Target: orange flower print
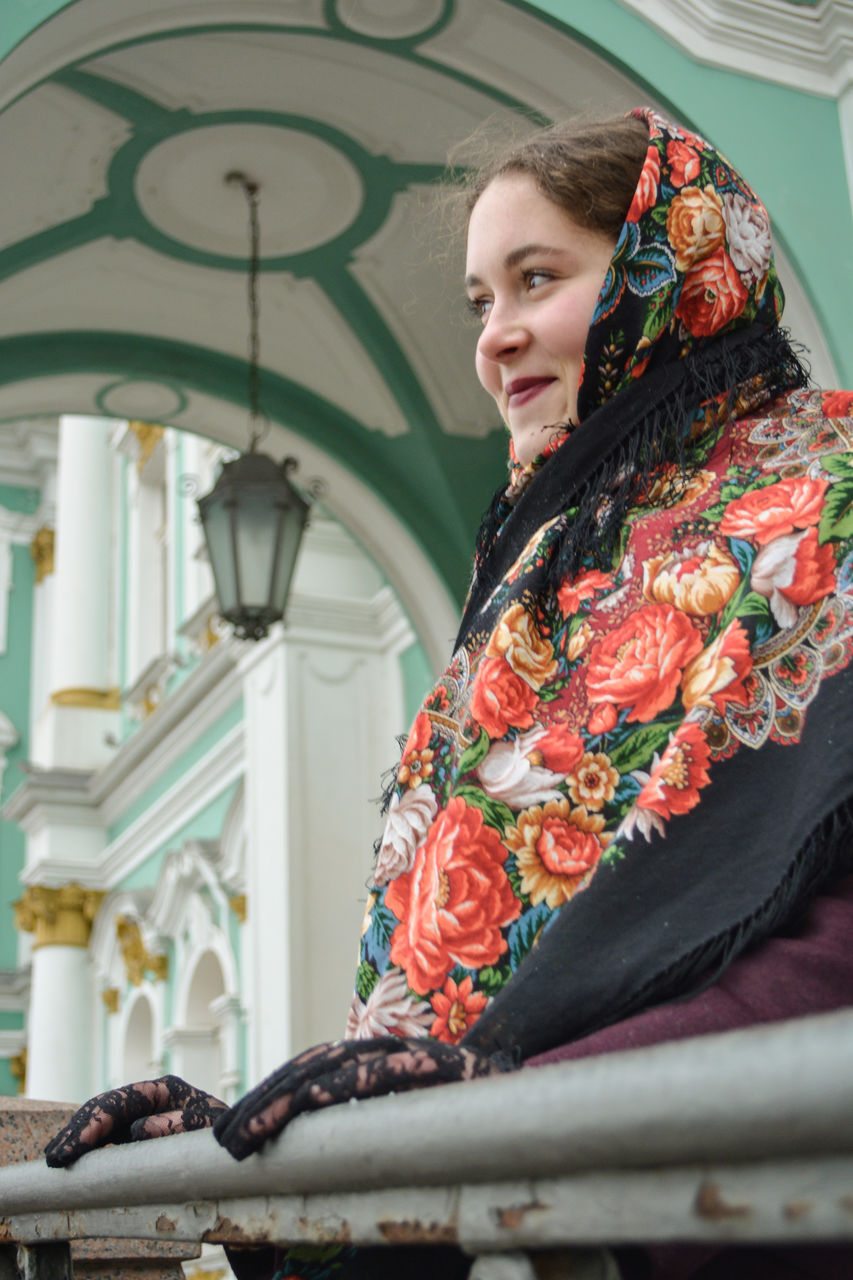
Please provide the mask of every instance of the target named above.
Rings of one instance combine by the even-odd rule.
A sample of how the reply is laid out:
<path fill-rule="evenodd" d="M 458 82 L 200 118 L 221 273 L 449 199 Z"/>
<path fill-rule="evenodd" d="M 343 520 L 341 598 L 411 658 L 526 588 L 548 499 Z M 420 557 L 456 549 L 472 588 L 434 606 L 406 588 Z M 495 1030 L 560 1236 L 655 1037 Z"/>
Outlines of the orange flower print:
<path fill-rule="evenodd" d="M 430 1036 L 448 1043 L 457 1043 L 470 1027 L 476 1022 L 487 1002 L 488 998 L 483 992 L 472 992 L 472 978 L 469 974 L 458 986 L 452 978 L 448 977 L 441 992 L 436 992 L 430 1000 L 436 1016 L 430 1031 Z"/>
<path fill-rule="evenodd" d="M 646 157 L 634 195 L 626 217 L 626 222 L 637 222 L 647 210 L 656 203 L 660 177 L 660 158 L 656 147 L 650 145 Z"/>
<path fill-rule="evenodd" d="M 587 883 L 608 841 L 602 834 L 605 822 L 599 814 L 590 814 L 583 805 L 573 808 L 567 799 L 563 798 L 539 806 L 534 806 L 519 815 L 517 825 L 506 833 L 505 843 L 516 854 L 522 892 L 529 895 L 533 907 L 544 901 L 552 910 L 559 907 Z"/>
<path fill-rule="evenodd" d="M 398 781 L 401 786 L 418 787 L 432 775 L 434 752 L 426 748 L 431 734 L 431 724 L 428 716 L 422 712 L 416 718 L 405 747 L 398 773 Z"/>
<path fill-rule="evenodd" d="M 389 883 L 384 901 L 400 922 L 391 938 L 390 961 L 404 970 L 411 990 L 423 996 L 441 985 L 455 964 L 474 969 L 494 964 L 508 947 L 501 930 L 518 917 L 522 903 L 515 897 L 503 865 L 507 852 L 496 831 L 485 824 L 480 810 L 467 806 L 461 797 L 453 797 L 432 825 L 422 846 L 417 850 L 412 869 Z"/>
<path fill-rule="evenodd" d="M 681 272 L 687 272 L 693 265 L 707 258 L 723 244 L 725 228 L 721 199 L 710 183 L 703 189 L 696 187 L 686 187 L 673 200 L 667 213 L 667 236 L 675 254 L 676 267 Z"/>
<path fill-rule="evenodd" d="M 682 698 L 685 708 L 689 710 L 695 706 L 715 707 L 721 713 L 729 700 L 745 704 L 748 697 L 743 682 L 751 672 L 753 665 L 748 636 L 742 624 L 736 618 L 711 645 L 704 649 L 686 666 L 681 684 Z"/>
<path fill-rule="evenodd" d="M 670 739 L 662 757 L 654 756 L 651 774 L 639 794 L 636 802 L 641 808 L 654 811 L 663 818 L 689 812 L 699 801 L 699 791 L 710 782 L 708 771 L 709 748 L 701 728 L 692 722 L 682 725 Z"/>
<path fill-rule="evenodd" d="M 493 739 L 502 738 L 511 727 L 526 729 L 533 725 L 532 711 L 537 702 L 537 692 L 500 657 L 486 657 L 480 664 L 476 672 L 470 704 L 471 714 Z"/>
<path fill-rule="evenodd" d="M 702 648 L 702 637 L 685 614 L 666 604 L 653 604 L 642 608 L 598 642 L 590 653 L 587 678 L 587 692 L 591 703 L 607 702 L 617 707 L 631 707 L 627 721 L 650 722 L 673 701 L 685 667 Z M 593 732 L 607 731 L 593 728 L 591 720 L 589 729 Z"/>
<path fill-rule="evenodd" d="M 817 524 L 821 516 L 824 498 L 828 485 L 826 479 L 812 480 L 807 475 L 782 480 L 733 500 L 727 506 L 719 526 L 724 536 L 744 539 L 752 538 L 762 547 L 785 534 Z"/>
<path fill-rule="evenodd" d="M 581 762 L 577 769 L 566 778 L 572 802 L 585 806 L 586 810 L 597 811 L 612 800 L 621 775 L 611 764 L 609 756 L 604 753 L 585 753 Z"/>
<path fill-rule="evenodd" d="M 612 587 L 612 575 L 603 573 L 597 570 L 589 570 L 562 584 L 557 593 L 558 604 L 564 616 L 569 616 L 577 613 L 582 602 L 593 597 L 597 591 L 605 590 Z"/>
<path fill-rule="evenodd" d="M 700 159 L 695 149 L 681 141 L 673 140 L 667 143 L 667 157 L 670 167 L 672 185 L 678 189 L 693 181 L 698 177 L 700 170 Z"/>
<path fill-rule="evenodd" d="M 644 574 L 643 591 L 647 599 L 672 605 L 693 616 L 709 616 L 720 611 L 733 594 L 740 581 L 740 569 L 730 555 L 710 541 L 705 541 L 692 548 L 685 548 L 652 558 L 643 565 Z"/>
<path fill-rule="evenodd" d="M 489 641 L 486 654 L 491 657 L 503 657 L 515 673 L 523 678 L 537 692 L 544 683 L 553 677 L 558 667 L 552 644 L 541 635 L 533 618 L 521 603 L 514 603 L 503 614 Z"/>
<path fill-rule="evenodd" d="M 744 310 L 749 294 L 735 266 L 725 249 L 720 248 L 698 263 L 687 273 L 674 313 L 683 323 L 688 332 L 695 336 L 710 336 L 723 328 Z"/>

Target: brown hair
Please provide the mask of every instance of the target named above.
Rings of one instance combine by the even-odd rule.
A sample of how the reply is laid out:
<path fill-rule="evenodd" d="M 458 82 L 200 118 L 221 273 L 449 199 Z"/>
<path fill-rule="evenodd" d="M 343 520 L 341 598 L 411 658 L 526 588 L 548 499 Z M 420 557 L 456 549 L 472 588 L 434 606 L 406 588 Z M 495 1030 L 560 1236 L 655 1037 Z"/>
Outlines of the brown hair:
<path fill-rule="evenodd" d="M 503 149 L 463 179 L 462 190 L 467 220 L 479 198 L 493 180 L 503 175 L 521 173 L 532 177 L 542 194 L 567 213 L 577 224 L 617 239 L 634 195 L 649 144 L 648 125 L 635 116 L 621 116 L 597 121 L 571 121 L 540 130 L 522 141 Z"/>

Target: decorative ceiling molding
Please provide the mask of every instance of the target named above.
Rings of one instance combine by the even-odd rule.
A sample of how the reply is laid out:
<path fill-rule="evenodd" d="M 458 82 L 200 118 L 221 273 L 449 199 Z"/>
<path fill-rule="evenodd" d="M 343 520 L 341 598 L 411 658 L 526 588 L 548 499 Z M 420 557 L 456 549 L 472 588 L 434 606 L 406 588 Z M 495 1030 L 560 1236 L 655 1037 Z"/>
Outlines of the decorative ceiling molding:
<path fill-rule="evenodd" d="M 617 0 L 625 8 L 631 10 L 698 61 L 714 67 L 739 72 L 826 97 L 838 97 L 853 85 L 853 0 L 822 0 L 814 5 L 794 5 L 785 0 Z"/>

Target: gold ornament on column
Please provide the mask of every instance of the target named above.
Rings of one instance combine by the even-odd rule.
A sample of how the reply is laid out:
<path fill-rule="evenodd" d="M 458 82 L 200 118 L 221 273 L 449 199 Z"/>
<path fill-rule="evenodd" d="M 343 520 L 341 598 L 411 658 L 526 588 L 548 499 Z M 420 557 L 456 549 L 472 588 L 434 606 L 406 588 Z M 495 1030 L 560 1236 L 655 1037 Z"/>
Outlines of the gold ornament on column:
<path fill-rule="evenodd" d="M 247 898 L 245 893 L 241 893 L 233 896 L 228 899 L 230 907 L 238 921 L 241 925 L 245 923 L 247 916 Z"/>
<path fill-rule="evenodd" d="M 25 1045 L 18 1054 L 12 1056 L 9 1060 L 9 1069 L 12 1076 L 17 1082 L 17 1091 L 20 1096 L 26 1092 L 26 1082 L 28 1051 Z"/>
<path fill-rule="evenodd" d="M 139 452 L 137 460 L 137 474 L 141 476 L 154 453 L 158 444 L 165 432 L 165 428 L 155 424 L 135 420 L 128 422 L 128 427 L 137 439 L 139 446 Z"/>
<path fill-rule="evenodd" d="M 19 900 L 13 903 L 15 928 L 34 934 L 33 948 L 50 945 L 88 947 L 93 921 L 105 895 L 104 891 L 88 889 L 76 883 L 59 887 L 29 885 Z"/>
<path fill-rule="evenodd" d="M 109 1014 L 113 1014 L 118 1013 L 120 993 L 117 987 L 104 988 L 101 992 L 101 998 L 106 1009 Z"/>
<path fill-rule="evenodd" d="M 150 973 L 156 981 L 164 981 L 168 976 L 168 957 L 163 954 L 152 954 L 147 948 L 138 922 L 126 916 L 119 916 L 116 921 L 116 931 L 127 973 L 128 981 L 135 986 L 141 985 L 146 973 Z"/>
<path fill-rule="evenodd" d="M 30 545 L 30 552 L 35 565 L 36 584 L 40 584 L 43 580 L 54 572 L 55 530 L 43 525 L 35 534 Z"/>

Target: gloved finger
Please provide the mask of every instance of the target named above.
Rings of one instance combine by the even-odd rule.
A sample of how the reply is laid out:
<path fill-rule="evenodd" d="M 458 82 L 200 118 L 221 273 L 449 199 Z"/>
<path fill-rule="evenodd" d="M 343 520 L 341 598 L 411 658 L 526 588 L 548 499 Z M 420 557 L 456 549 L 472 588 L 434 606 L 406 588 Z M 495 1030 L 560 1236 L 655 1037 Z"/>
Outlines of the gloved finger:
<path fill-rule="evenodd" d="M 141 1081 L 99 1094 L 85 1103 L 47 1145 L 44 1152 L 50 1167 L 66 1167 L 88 1151 L 103 1145 L 130 1141 L 132 1122 L 147 1116 L 181 1108 L 194 1096 L 206 1096 L 177 1076 L 169 1075 L 150 1081 Z"/>
<path fill-rule="evenodd" d="M 326 1055 L 327 1070 L 320 1075 L 315 1069 L 298 1080 L 295 1072 L 282 1068 L 278 1074 L 288 1083 L 285 1090 L 275 1092 L 268 1081 L 248 1095 L 214 1126 L 215 1137 L 236 1159 L 241 1160 L 259 1149 L 265 1141 L 279 1133 L 297 1114 L 350 1100 L 379 1096 L 391 1092 L 420 1088 L 493 1074 L 500 1070 L 488 1058 L 475 1052 L 439 1042 L 387 1037 L 379 1049 L 374 1041 L 345 1042 L 350 1046 L 345 1054 Z"/>
<path fill-rule="evenodd" d="M 129 1127 L 129 1140 L 133 1142 L 147 1140 L 184 1132 L 183 1113 L 180 1109 L 145 1117 L 133 1121 Z"/>

